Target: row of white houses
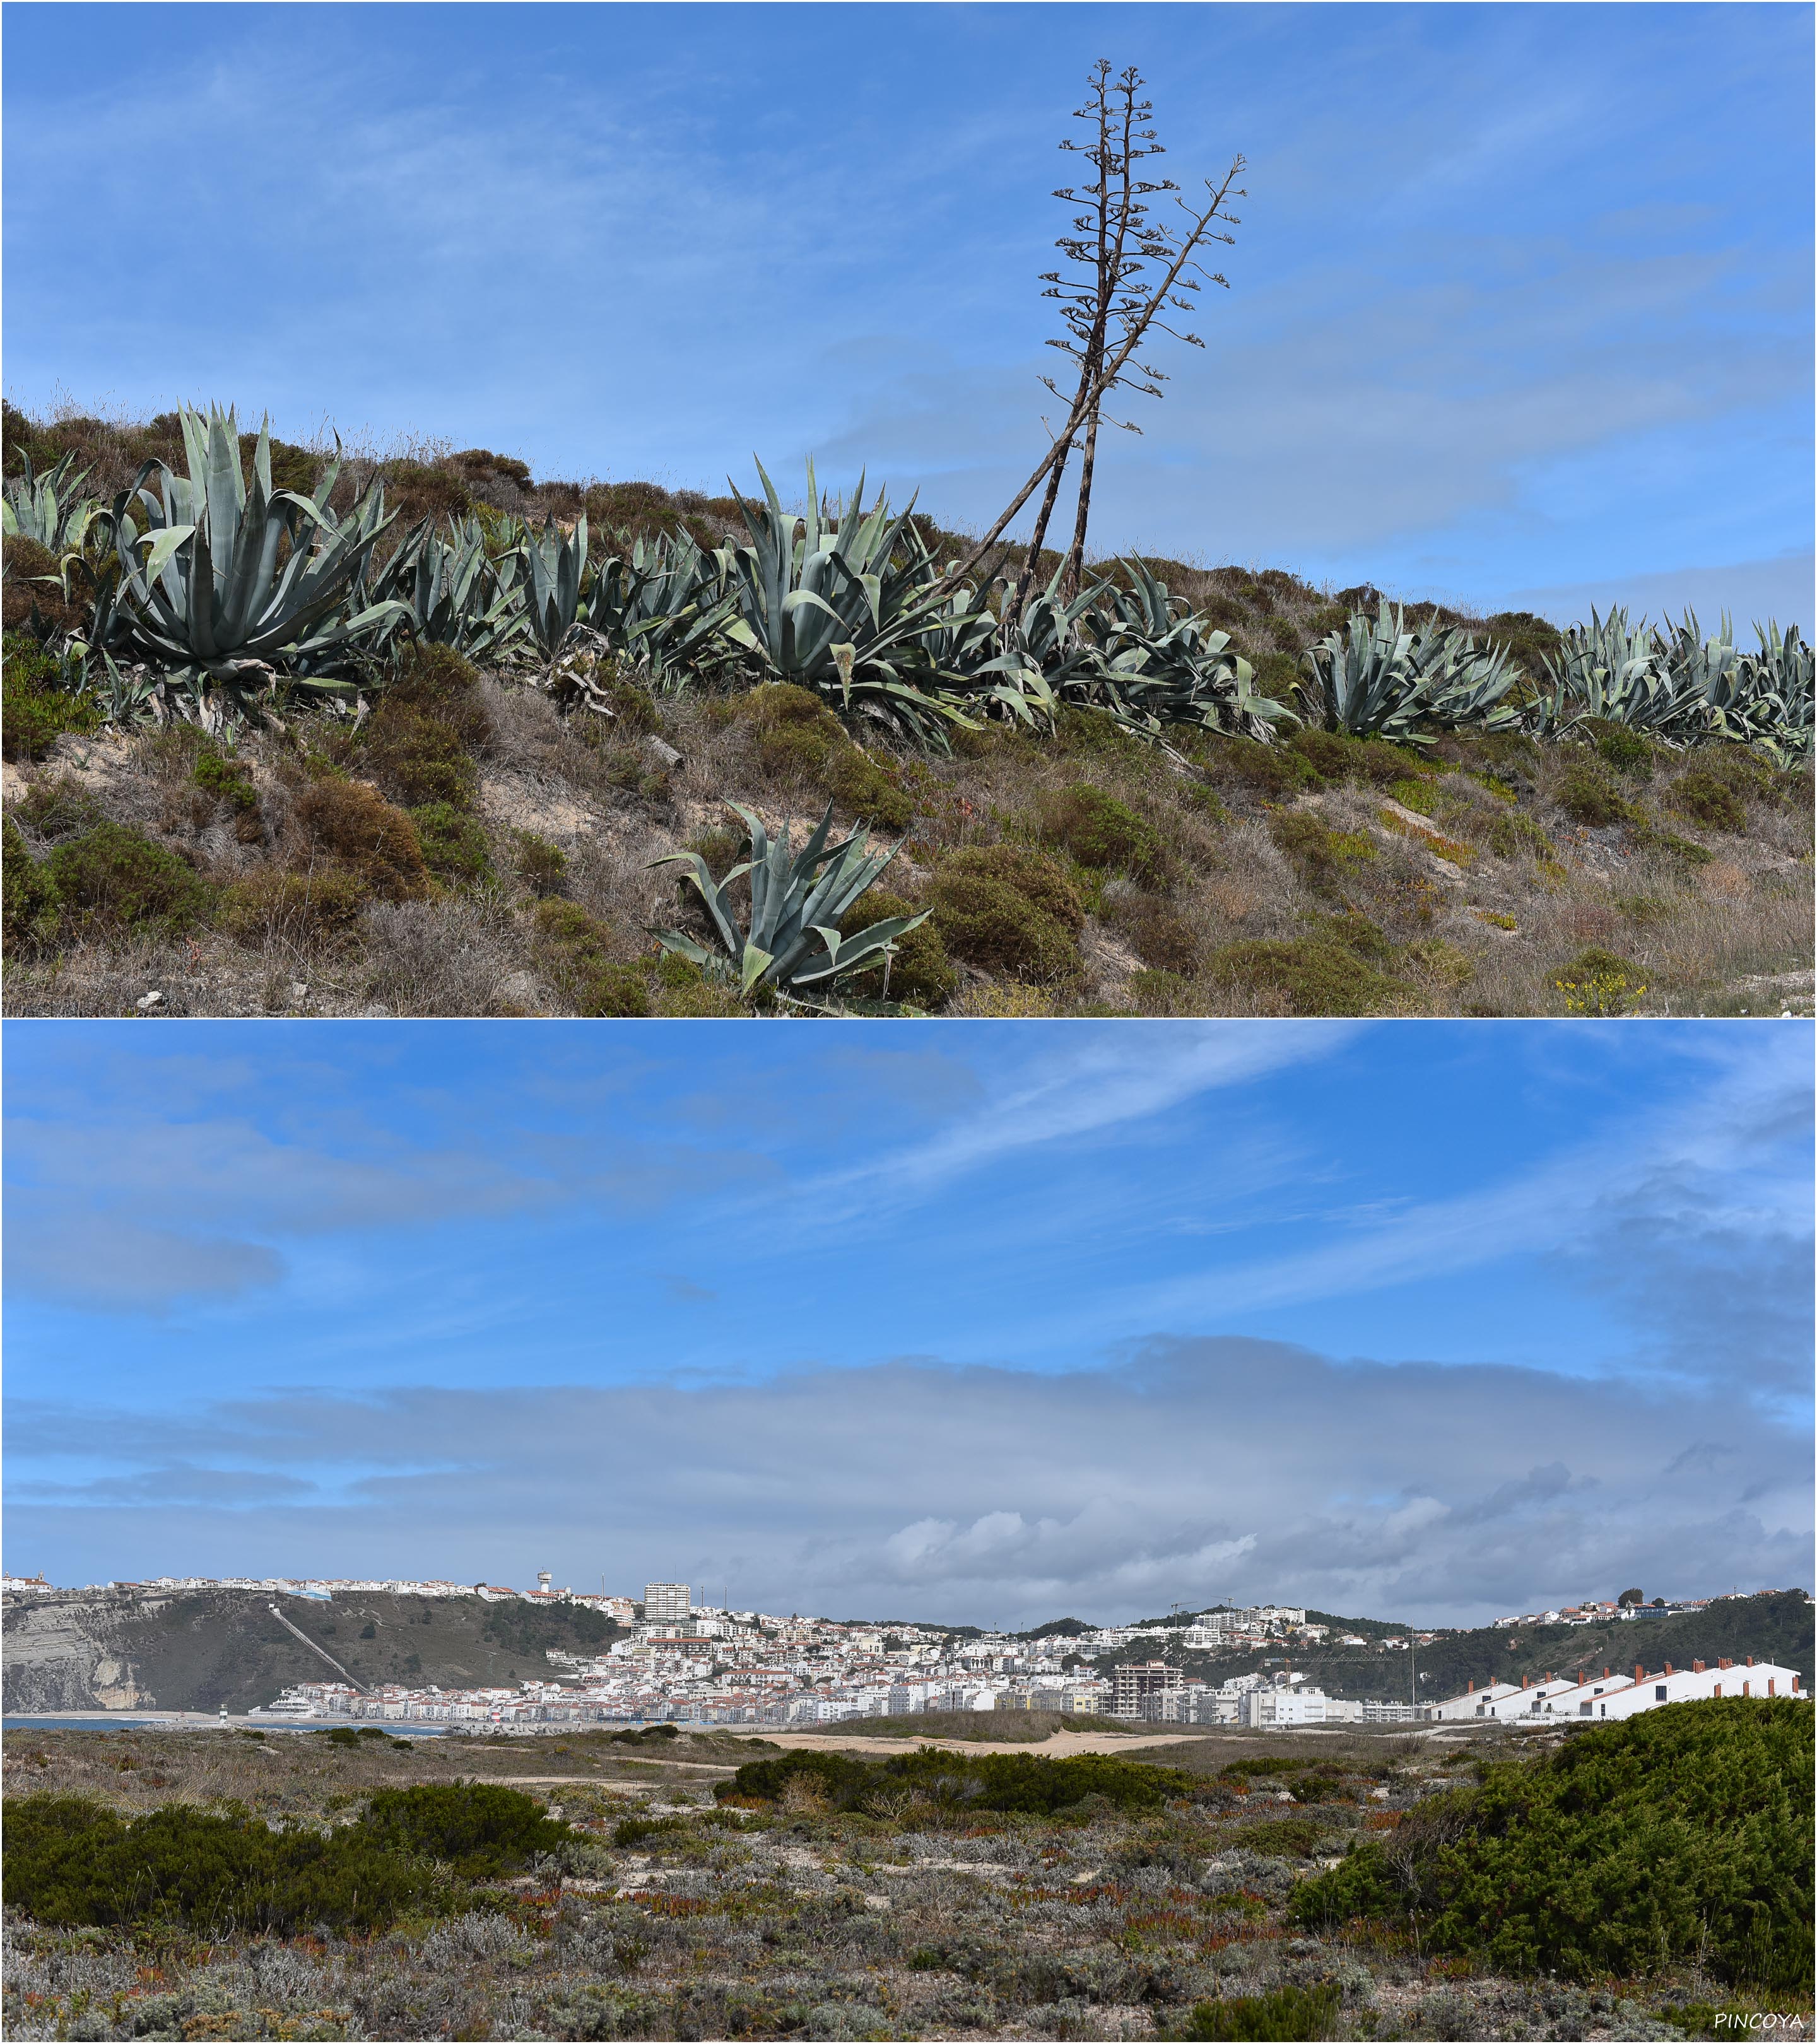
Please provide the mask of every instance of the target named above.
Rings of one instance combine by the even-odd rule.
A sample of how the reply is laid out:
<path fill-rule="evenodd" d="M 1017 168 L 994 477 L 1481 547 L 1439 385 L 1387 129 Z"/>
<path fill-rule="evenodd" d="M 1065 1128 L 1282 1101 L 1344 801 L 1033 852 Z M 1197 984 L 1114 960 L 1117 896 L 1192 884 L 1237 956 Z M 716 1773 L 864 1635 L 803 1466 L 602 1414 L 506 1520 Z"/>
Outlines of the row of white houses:
<path fill-rule="evenodd" d="M 1429 1708 L 1429 1717 L 1440 1721 L 1491 1717 L 1519 1727 L 1628 1717 L 1665 1704 L 1725 1697 L 1804 1697 L 1799 1671 L 1750 1657 L 1740 1663 L 1725 1658 L 1709 1665 L 1698 1659 L 1684 1668 L 1666 1662 L 1661 1671 L 1650 1673 L 1638 1662 L 1631 1675 L 1603 1669 L 1600 1677 L 1580 1669 L 1573 1677 L 1552 1675 L 1538 1682 L 1495 1683 L 1477 1689 L 1473 1683 L 1465 1693 Z"/>

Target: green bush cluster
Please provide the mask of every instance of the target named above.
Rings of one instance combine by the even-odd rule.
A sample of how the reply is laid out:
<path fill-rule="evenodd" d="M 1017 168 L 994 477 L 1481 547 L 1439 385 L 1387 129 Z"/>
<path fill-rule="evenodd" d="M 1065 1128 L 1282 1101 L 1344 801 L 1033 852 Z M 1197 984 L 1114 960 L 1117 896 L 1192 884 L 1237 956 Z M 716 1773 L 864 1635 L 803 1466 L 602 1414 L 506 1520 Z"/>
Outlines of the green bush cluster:
<path fill-rule="evenodd" d="M 424 898 L 431 891 L 431 879 L 415 824 L 407 813 L 388 803 L 366 784 L 329 774 L 311 783 L 295 801 L 295 816 L 317 847 L 374 897 L 394 901 Z"/>
<path fill-rule="evenodd" d="M 1085 905 L 1065 872 L 1053 859 L 1030 847 L 1005 843 L 960 849 L 940 863 L 927 891 L 932 919 L 948 952 L 982 970 L 1046 986 L 1066 986 L 1078 982 L 1084 969 L 1077 939 L 1085 923 Z"/>
<path fill-rule="evenodd" d="M 1390 1010 L 1412 992 L 1407 984 L 1381 970 L 1393 958 L 1393 948 L 1379 928 L 1363 916 L 1353 915 L 1318 919 L 1305 936 L 1289 939 L 1246 939 L 1223 947 L 1208 961 L 1210 975 L 1254 992 L 1272 993 L 1283 1000 L 1291 1013 L 1304 1016 L 1354 1016 Z"/>
<path fill-rule="evenodd" d="M 1390 1845 L 1373 1840 L 1354 1847 L 1340 1866 L 1301 1885 L 1289 1905 L 1291 1920 L 1311 1927 L 1355 1918 L 1416 1919 L 1425 1947 L 1515 1973 L 1555 1972 L 1573 1979 L 1644 1974 L 1680 1963 L 1697 1962 L 1723 1980 L 1776 1991 L 1807 1988 L 1812 1969 L 1812 1711 L 1804 1701 L 1733 1698 L 1673 1706 L 1576 1734 L 1563 1748 L 1538 1758 L 1489 1765 L 1479 1787 L 1431 1799 L 1404 1820 Z"/>
<path fill-rule="evenodd" d="M 199 748 L 191 774 L 197 786 L 241 814 L 257 810 L 259 800 L 248 764 L 230 754 L 223 754 L 211 740 L 206 740 Z"/>
<path fill-rule="evenodd" d="M 1583 728 L 1602 762 L 1617 772 L 1641 782 L 1652 779 L 1654 770 L 1654 747 L 1644 736 L 1627 726 L 1601 719 L 1587 719 Z"/>
<path fill-rule="evenodd" d="M 533 1797 L 494 1783 L 465 1782 L 422 1785 L 374 1793 L 359 1828 L 374 1844 L 385 1851 L 448 1863 L 463 1879 L 475 1880 L 509 1873 L 540 1854 L 552 1854 L 574 1836 L 568 1826 L 548 1817 Z"/>
<path fill-rule="evenodd" d="M 570 1827 L 547 1817 L 532 1796 L 494 1785 L 462 1782 L 378 1792 L 355 1824 L 325 1834 L 301 1829 L 277 1831 L 232 1805 L 221 1812 L 166 1806 L 131 1822 L 103 1805 L 80 1797 L 26 1796 L 12 1803 L 2 1880 L 6 1904 L 47 1925 L 181 1925 L 203 1931 L 295 1934 L 322 1927 L 347 1932 L 382 1930 L 403 1914 L 432 1914 L 461 1904 L 466 1882 L 503 1877 L 574 1839 Z"/>
<path fill-rule="evenodd" d="M 1635 811 L 1600 765 L 1594 761 L 1581 760 L 1569 765 L 1560 782 L 1556 797 L 1558 805 L 1573 821 L 1590 828 L 1603 828 L 1635 820 Z"/>
<path fill-rule="evenodd" d="M 93 697 L 69 692 L 61 686 L 60 664 L 25 632 L 9 630 L 0 640 L 0 749 L 9 761 L 42 760 L 64 732 L 87 735 L 99 730 L 102 719 Z"/>
<path fill-rule="evenodd" d="M 7 1904 L 43 1923 L 61 1926 L 181 1924 L 200 1930 L 296 1934 L 321 1926 L 363 1932 L 383 1928 L 405 1911 L 432 1913 L 444 1887 L 431 1866 L 383 1850 L 356 1831 L 275 1833 L 258 1819 L 177 1807 L 159 1809 L 130 1824 L 107 1808 L 78 1798 L 31 1796 L 16 1800 L 8 1815 L 6 1851 L 0 1877 Z"/>
<path fill-rule="evenodd" d="M 651 1012 L 651 989 L 647 975 L 635 966 L 613 959 L 609 954 L 610 932 L 577 903 L 555 897 L 540 901 L 535 915 L 536 941 L 542 970 L 579 1015 L 590 1017 L 639 1018 Z"/>
<path fill-rule="evenodd" d="M 1036 802 L 1037 832 L 1043 843 L 1067 855 L 1080 866 L 1096 870 L 1120 873 L 1152 882 L 1165 879 L 1168 865 L 1165 848 L 1155 828 L 1122 801 L 1089 783 L 1077 782 L 1039 794 Z"/>
<path fill-rule="evenodd" d="M 10 818 L 5 825 L 5 942 L 10 951 L 90 935 L 112 936 L 138 933 L 162 939 L 183 934 L 208 917 L 215 903 L 215 889 L 176 853 L 125 825 L 104 820 L 54 845 L 43 862 L 34 860 L 17 827 Z"/>
<path fill-rule="evenodd" d="M 836 1811 L 871 1811 L 901 1791 L 920 1792 L 932 1800 L 977 1811 L 1052 1816 L 1093 1799 L 1127 1812 L 1159 1809 L 1168 1800 L 1195 1793 L 1202 1785 L 1184 1771 L 1103 1754 L 1082 1754 L 1058 1759 L 1026 1754 L 960 1754 L 924 1745 L 912 1753 L 872 1762 L 838 1752 L 801 1750 L 746 1764 L 715 1790 L 717 1797 L 775 1802 L 798 1780 L 812 1786 Z"/>
<path fill-rule="evenodd" d="M 1670 798 L 1672 805 L 1708 828 L 1738 835 L 1746 828 L 1746 809 L 1745 800 L 1726 776 L 1700 765 L 1682 774 L 1671 784 Z"/>
<path fill-rule="evenodd" d="M 1378 855 L 1375 843 L 1365 833 L 1337 831 L 1308 811 L 1295 810 L 1277 813 L 1269 819 L 1269 834 L 1278 847 L 1289 856 L 1308 885 L 1327 892 L 1358 868 L 1373 863 Z"/>
<path fill-rule="evenodd" d="M 438 801 L 413 806 L 408 813 L 417 831 L 424 865 L 438 880 L 455 887 L 476 886 L 495 879 L 490 839 L 478 819 L 450 802 Z"/>
<path fill-rule="evenodd" d="M 914 819 L 914 802 L 897 778 L 855 743 L 837 718 L 811 691 L 788 682 L 766 684 L 751 691 L 739 709 L 739 720 L 748 727 L 757 763 L 766 774 L 786 786 L 832 798 L 842 812 L 882 829 L 905 830 Z"/>
<path fill-rule="evenodd" d="M 1335 1983 L 1324 1983 L 1308 1988 L 1288 1984 L 1257 1996 L 1223 1998 L 1197 2003 L 1184 2025 L 1170 2034 L 1178 2038 L 1222 2044 L 1227 2040 L 1291 2040 L 1291 2044 L 1306 2044 L 1331 2035 L 1339 2015 L 1341 1995 Z"/>
<path fill-rule="evenodd" d="M 931 918 L 899 938 L 887 976 L 887 996 L 891 1001 L 932 1010 L 943 1006 L 957 989 L 958 978 L 937 924 Z M 915 904 L 885 889 L 873 886 L 856 901 L 839 924 L 841 937 L 850 937 L 878 922 L 896 917 L 909 917 L 919 912 Z M 886 989 L 882 962 L 857 977 L 855 986 L 880 998 Z"/>

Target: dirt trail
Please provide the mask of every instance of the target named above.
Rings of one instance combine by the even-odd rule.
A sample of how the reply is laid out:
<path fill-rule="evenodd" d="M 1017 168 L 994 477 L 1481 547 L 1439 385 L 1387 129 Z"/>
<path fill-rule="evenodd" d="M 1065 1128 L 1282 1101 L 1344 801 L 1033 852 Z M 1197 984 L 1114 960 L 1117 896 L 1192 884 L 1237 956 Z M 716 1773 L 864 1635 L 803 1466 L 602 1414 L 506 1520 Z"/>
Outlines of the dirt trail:
<path fill-rule="evenodd" d="M 1192 1743 L 1192 1735 L 1175 1734 L 1139 1736 L 1095 1732 L 1058 1731 L 1040 1741 L 991 1742 L 930 1737 L 926 1739 L 855 1737 L 836 1733 L 776 1731 L 763 1735 L 770 1744 L 786 1748 L 851 1750 L 862 1753 L 892 1754 L 913 1752 L 924 1745 L 964 1754 L 1027 1754 L 1058 1758 L 1088 1753 L 1112 1754 L 1140 1749 Z"/>

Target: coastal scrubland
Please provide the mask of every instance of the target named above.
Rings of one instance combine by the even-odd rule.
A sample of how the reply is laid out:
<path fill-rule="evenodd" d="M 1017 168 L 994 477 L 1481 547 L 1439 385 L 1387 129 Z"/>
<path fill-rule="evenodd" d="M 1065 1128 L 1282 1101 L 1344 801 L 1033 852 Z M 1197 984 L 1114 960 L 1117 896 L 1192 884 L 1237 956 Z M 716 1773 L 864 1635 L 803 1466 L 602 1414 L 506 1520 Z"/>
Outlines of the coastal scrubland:
<path fill-rule="evenodd" d="M 868 533 L 894 625 L 874 632 L 857 568 L 837 565 L 839 537 L 768 500 L 532 478 L 521 462 L 432 446 L 334 468 L 320 450 L 240 440 L 241 493 L 314 491 L 344 535 L 389 505 L 345 601 L 391 609 L 313 652 L 179 663 L 164 613 L 138 625 L 119 550 L 126 520 L 175 574 L 191 548 L 162 504 L 183 482 L 183 421 L 32 420 L 6 413 L 7 467 L 75 463 L 88 523 L 54 548 L 10 532 L 6 587 L 6 1007 L 15 1014 L 770 1016 L 840 1010 L 971 1015 L 1774 1015 L 1811 1012 L 1811 789 L 1801 646 L 1776 641 L 1785 701 L 1731 644 L 1623 630 L 1626 683 L 1607 681 L 1607 644 L 1523 613 L 1489 617 L 1316 587 L 1283 569 L 1151 560 L 1100 563 L 1096 603 L 1002 617 L 1001 578 L 935 601 L 939 566 L 959 542 L 923 513 L 847 519 L 849 544 Z M 766 951 L 754 970 L 748 878 L 725 877 L 794 820 L 793 851 L 820 818 L 893 855 L 836 912 L 853 969 L 793 979 Z M 816 644 L 772 632 L 759 567 L 839 613 Z"/>
<path fill-rule="evenodd" d="M 6 1752 L 7 2033 L 22 2038 L 1681 2038 L 1720 2035 L 1749 2015 L 1783 2018 L 1778 2034 L 1809 2035 L 1811 1712 L 1806 1704 L 1736 1701 L 1672 1707 L 1621 1725 L 1518 1742 L 1504 1735 L 1301 1737 L 1197 1732 L 1164 1748 L 1064 1758 L 930 1746 L 878 1759 L 696 1733 L 399 1742 L 374 1727 L 326 1733 L 15 1733 Z"/>

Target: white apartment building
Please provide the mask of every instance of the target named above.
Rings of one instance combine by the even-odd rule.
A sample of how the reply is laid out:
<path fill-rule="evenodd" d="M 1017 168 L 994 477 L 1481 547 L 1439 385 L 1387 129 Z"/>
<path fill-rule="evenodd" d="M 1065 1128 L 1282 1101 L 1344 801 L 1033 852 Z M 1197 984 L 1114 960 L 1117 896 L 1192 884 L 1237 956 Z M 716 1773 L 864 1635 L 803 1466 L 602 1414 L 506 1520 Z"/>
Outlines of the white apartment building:
<path fill-rule="evenodd" d="M 1563 1723 L 1619 1719 L 1671 1704 L 1737 1696 L 1807 1698 L 1799 1671 L 1750 1658 L 1738 1663 L 1724 1657 L 1711 1665 L 1695 1660 L 1688 1669 L 1666 1663 L 1659 1673 L 1650 1673 L 1638 1662 L 1630 1673 L 1604 1669 L 1599 1677 L 1551 1677 L 1538 1684 L 1494 1684 L 1432 1706 L 1429 1716 L 1441 1720 L 1492 1717 L 1523 1729 L 1554 1727 Z"/>
<path fill-rule="evenodd" d="M 686 1584 L 646 1584 L 643 1598 L 643 1620 L 647 1626 L 663 1630 L 688 1622 L 692 1614 L 691 1587 Z"/>

